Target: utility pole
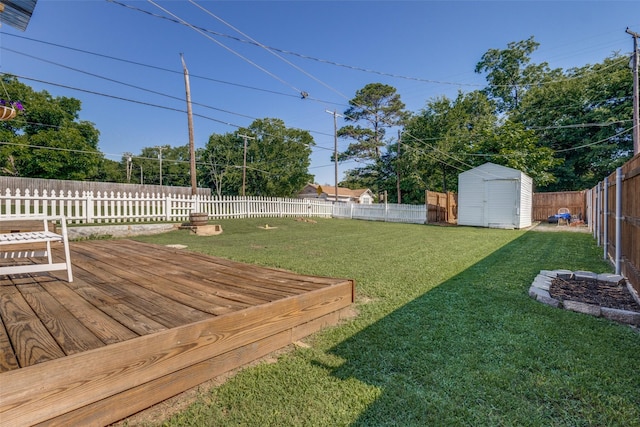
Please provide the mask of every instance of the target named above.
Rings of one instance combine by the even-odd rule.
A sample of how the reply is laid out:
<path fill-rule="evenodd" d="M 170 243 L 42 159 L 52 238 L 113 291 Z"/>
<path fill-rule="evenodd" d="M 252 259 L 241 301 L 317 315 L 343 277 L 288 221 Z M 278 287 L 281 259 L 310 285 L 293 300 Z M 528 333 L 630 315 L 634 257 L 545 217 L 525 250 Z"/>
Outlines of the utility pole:
<path fill-rule="evenodd" d="M 399 165 L 401 150 L 401 132 L 399 129 L 398 131 L 397 155 L 396 163 L 397 183 L 397 203 L 401 205 L 401 188 L 400 184 L 401 180 L 400 166 Z"/>
<path fill-rule="evenodd" d="M 180 54 L 183 68 L 185 84 L 187 108 L 188 122 L 189 145 L 190 161 L 190 168 L 192 195 L 196 195 L 197 191 L 196 170 L 194 137 L 193 130 L 193 119 L 191 97 L 190 91 L 189 76 L 185 61 L 182 53 Z"/>
<path fill-rule="evenodd" d="M 255 139 L 255 137 L 240 134 L 239 136 L 243 138 L 244 142 L 243 164 L 243 168 L 242 187 L 242 194 L 243 198 L 245 196 L 246 180 L 246 168 L 247 146 L 247 140 L 250 139 Z"/>
<path fill-rule="evenodd" d="M 127 157 L 126 169 L 127 183 L 130 183 L 131 179 L 132 167 L 132 153 L 127 152 L 123 155 Z"/>
<path fill-rule="evenodd" d="M 333 115 L 334 127 L 334 176 L 335 188 L 334 186 L 335 192 L 335 202 L 338 203 L 338 165 L 337 142 L 337 117 L 344 117 L 335 111 L 324 110 L 326 112 Z"/>
<path fill-rule="evenodd" d="M 161 187 L 163 184 L 162 165 L 162 159 L 163 161 L 162 155 L 162 151 L 164 147 L 159 146 L 158 148 L 157 146 L 158 151 L 159 167 L 159 183 Z"/>
<path fill-rule="evenodd" d="M 637 155 L 640 151 L 639 147 L 640 133 L 640 125 L 639 110 L 640 106 L 639 97 L 639 84 L 638 69 L 639 65 L 638 52 L 638 38 L 640 34 L 632 31 L 628 27 L 625 32 L 632 36 L 634 41 L 633 58 L 633 63 L 632 67 L 633 71 L 633 133 L 634 155 Z"/>

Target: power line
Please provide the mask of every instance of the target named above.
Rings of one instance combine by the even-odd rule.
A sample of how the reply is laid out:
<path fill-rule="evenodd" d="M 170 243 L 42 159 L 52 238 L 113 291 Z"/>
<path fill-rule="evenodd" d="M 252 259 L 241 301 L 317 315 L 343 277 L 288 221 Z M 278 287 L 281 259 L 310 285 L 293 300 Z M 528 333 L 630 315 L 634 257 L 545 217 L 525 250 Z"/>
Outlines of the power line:
<path fill-rule="evenodd" d="M 179 20 L 182 24 L 187 26 L 217 44 L 221 47 L 262 71 L 268 75 L 294 90 L 296 93 L 300 94 L 304 92 L 283 79 L 234 50 L 219 41 L 215 39 L 199 28 L 180 18 L 176 15 L 156 3 L 152 0 L 146 0 L 151 4 L 168 14 Z"/>
<path fill-rule="evenodd" d="M 107 55 L 50 42 L 35 39 L 15 34 L 5 33 L 0 31 L 0 35 L 18 38 L 63 49 L 69 50 L 81 53 L 128 64 L 165 72 L 182 75 L 182 72 L 162 67 Z M 195 74 L 189 74 L 193 78 L 238 87 L 250 90 L 259 91 L 276 95 L 289 97 L 298 99 L 300 95 L 281 92 L 263 88 L 217 79 L 206 76 Z M 334 102 L 326 100 L 320 100 L 320 102 L 344 106 L 344 104 Z M 24 55 L 22 52 L 13 51 L 12 52 Z M 7 50 L 7 48 L 0 46 L 1 49 Z M 36 60 L 41 58 L 34 57 Z"/>
<path fill-rule="evenodd" d="M 284 58 L 278 54 L 272 49 L 263 44 L 258 42 L 227 22 L 211 12 L 207 9 L 199 5 L 192 0 L 188 1 L 193 4 L 208 14 L 237 32 L 250 39 L 254 43 L 260 47 L 273 55 L 284 62 L 313 80 L 319 83 L 332 91 L 345 98 L 347 97 L 341 93 L 321 80 L 317 78 L 305 70 L 289 61 Z M 300 92 L 303 98 L 308 98 L 308 93 L 304 92 Z"/>
<path fill-rule="evenodd" d="M 160 15 L 114 0 L 107 0 L 108 2 L 157 18 L 166 20 L 178 24 L 188 26 L 213 35 L 230 39 L 235 41 L 260 47 L 264 47 L 272 51 L 294 56 L 304 59 L 353 70 L 375 74 L 383 76 L 429 83 L 459 86 L 472 86 L 479 87 L 482 85 L 428 79 L 406 76 L 390 73 L 374 70 L 356 66 L 344 64 L 329 60 L 322 59 L 307 55 L 270 46 L 262 45 L 257 42 L 240 38 L 227 34 L 214 31 L 209 29 L 188 24 L 178 19 L 173 19 Z"/>

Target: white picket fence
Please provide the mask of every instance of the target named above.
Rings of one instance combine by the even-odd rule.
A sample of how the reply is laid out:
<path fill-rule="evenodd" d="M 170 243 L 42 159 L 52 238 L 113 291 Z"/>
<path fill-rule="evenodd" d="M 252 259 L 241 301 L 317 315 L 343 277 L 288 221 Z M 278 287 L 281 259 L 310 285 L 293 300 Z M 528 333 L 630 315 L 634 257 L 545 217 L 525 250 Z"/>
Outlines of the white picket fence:
<path fill-rule="evenodd" d="M 333 217 L 377 221 L 425 224 L 427 217 L 426 205 L 388 204 L 364 204 L 336 203 L 333 209 Z"/>
<path fill-rule="evenodd" d="M 230 197 L 179 195 L 147 193 L 81 192 L 14 190 L 7 189 L 0 196 L 0 218 L 4 217 L 38 215 L 64 215 L 70 224 L 87 224 L 164 221 L 171 222 L 181 222 L 188 221 L 190 213 L 195 212 L 209 213 L 210 219 L 264 217 L 329 217 L 424 224 L 426 219 L 426 206 L 387 204 L 365 204 L 336 203 L 313 199 L 250 197 Z"/>
<path fill-rule="evenodd" d="M 164 221 L 172 222 L 187 221 L 191 212 L 207 212 L 211 219 L 231 218 L 302 216 L 332 217 L 332 203 L 320 200 L 254 197 L 227 197 L 157 194 L 83 192 L 25 191 L 16 190 L 13 194 L 8 188 L 0 197 L 0 217 L 39 215 L 64 215 L 69 223 L 76 224 Z"/>

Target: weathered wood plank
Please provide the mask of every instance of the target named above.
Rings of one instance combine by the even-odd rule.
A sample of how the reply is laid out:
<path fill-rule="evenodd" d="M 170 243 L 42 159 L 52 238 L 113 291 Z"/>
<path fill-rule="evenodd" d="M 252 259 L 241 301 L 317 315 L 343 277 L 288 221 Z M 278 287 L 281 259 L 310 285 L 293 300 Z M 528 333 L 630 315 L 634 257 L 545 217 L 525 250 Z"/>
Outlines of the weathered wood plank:
<path fill-rule="evenodd" d="M 59 301 L 63 301 L 67 310 L 105 344 L 111 344 L 123 341 L 137 337 L 138 335 L 114 320 L 96 307 L 94 306 L 67 287 L 66 283 L 55 282 L 51 283 L 42 283 L 43 288 Z"/>
<path fill-rule="evenodd" d="M 18 289 L 27 302 L 38 315 L 40 320 L 64 352 L 67 355 L 81 352 L 101 347 L 105 344 L 89 330 L 52 296 L 47 292 L 38 284 L 18 286 Z"/>
<path fill-rule="evenodd" d="M 141 384 L 158 379 L 166 373 L 179 370 L 294 327 L 351 305 L 353 284 L 350 280 L 340 284 L 305 294 L 173 329 L 119 343 L 103 348 L 51 361 L 44 366 L 37 365 L 3 373 L 3 386 L 0 390 L 0 416 L 4 422 L 14 425 L 30 425 L 50 419 L 55 414 L 65 413 L 93 403 L 129 389 L 134 384 Z M 37 377 L 39 386 L 36 391 L 31 386 Z"/>
<path fill-rule="evenodd" d="M 182 251 L 175 251 L 176 256 L 166 260 L 172 267 L 167 274 L 178 273 L 198 273 L 202 275 L 210 272 L 210 278 L 214 279 L 219 276 L 230 278 L 242 279 L 244 285 L 254 284 L 258 290 L 269 291 L 278 296 L 286 296 L 305 292 L 323 287 L 322 285 L 309 281 L 305 277 L 289 272 L 262 267 L 250 266 L 246 264 L 202 254 Z M 137 242 L 125 245 L 121 242 L 117 249 L 134 256 L 141 253 L 154 258 L 165 254 L 166 249 L 158 246 Z M 198 262 L 202 260 L 204 269 L 196 269 L 192 267 Z M 189 260 L 188 262 L 179 262 L 180 259 Z"/>
<path fill-rule="evenodd" d="M 196 264 L 188 256 L 176 257 L 168 257 L 165 252 L 163 259 L 167 260 L 164 264 L 169 264 L 177 268 L 174 263 L 178 263 L 181 270 L 177 273 L 163 272 L 163 276 L 169 280 L 180 283 L 192 283 L 200 281 L 208 286 L 203 290 L 211 296 L 210 290 L 212 286 L 225 292 L 231 292 L 231 301 L 227 304 L 231 304 L 235 301 L 249 305 L 260 304 L 291 295 L 291 293 L 281 289 L 273 290 L 262 284 L 248 279 L 244 279 L 235 272 L 232 274 L 222 273 L 216 269 L 216 265 L 209 260 L 208 264 L 205 259 Z M 227 294 L 218 291 L 217 296 L 226 298 Z M 91 263 L 97 263 L 100 255 L 96 253 L 96 259 Z M 146 273 L 156 273 L 146 271 Z"/>
<path fill-rule="evenodd" d="M 0 290 L 0 314 L 20 366 L 26 367 L 47 361 L 51 361 L 65 356 L 65 354 L 24 298 L 15 287 L 3 286 Z"/>
<path fill-rule="evenodd" d="M 0 315 L 0 373 L 8 371 L 19 368 L 19 365 L 17 360 L 3 321 Z"/>
<path fill-rule="evenodd" d="M 286 346 L 291 343 L 291 332 L 287 330 L 250 344 L 232 350 L 215 357 L 161 377 L 73 411 L 36 425 L 38 426 L 106 425 L 120 420 L 209 380 L 258 359 Z"/>
<path fill-rule="evenodd" d="M 198 287 L 193 278 L 185 275 L 178 280 L 170 278 L 162 271 L 158 271 L 158 267 L 146 269 L 138 267 L 132 270 L 108 263 L 104 263 L 96 259 L 89 262 L 95 275 L 87 279 L 96 286 L 104 287 L 111 286 L 110 292 L 118 292 L 123 300 L 132 295 L 121 284 L 126 283 L 134 283 L 136 288 L 142 288 L 147 290 L 146 292 L 140 289 L 130 291 L 137 293 L 139 297 L 148 301 L 155 300 L 159 304 L 171 305 L 170 300 L 181 305 L 178 315 L 182 318 L 167 324 L 182 324 L 186 321 L 190 322 L 208 317 L 201 312 L 219 315 L 232 311 L 249 307 L 248 303 L 241 303 L 221 297 L 212 292 L 211 288 L 203 288 L 198 292 Z M 86 268 L 81 261 L 75 261 L 76 268 Z M 171 313 L 173 309 L 165 308 L 164 312 Z M 133 302 L 138 306 L 139 302 L 136 298 Z"/>
<path fill-rule="evenodd" d="M 118 283 L 95 283 L 96 288 L 109 293 L 117 288 L 126 293 L 126 296 L 121 297 L 120 302 L 136 308 L 137 311 L 155 320 L 168 328 L 174 327 L 206 319 L 212 317 L 212 315 L 177 302 L 158 293 L 141 286 L 125 281 Z"/>
<path fill-rule="evenodd" d="M 145 316 L 133 308 L 119 302 L 118 299 L 92 286 L 82 285 L 78 285 L 74 282 L 68 284 L 68 287 L 80 295 L 86 300 L 112 318 L 138 335 L 145 335 L 168 329 L 166 327 L 152 319 Z"/>

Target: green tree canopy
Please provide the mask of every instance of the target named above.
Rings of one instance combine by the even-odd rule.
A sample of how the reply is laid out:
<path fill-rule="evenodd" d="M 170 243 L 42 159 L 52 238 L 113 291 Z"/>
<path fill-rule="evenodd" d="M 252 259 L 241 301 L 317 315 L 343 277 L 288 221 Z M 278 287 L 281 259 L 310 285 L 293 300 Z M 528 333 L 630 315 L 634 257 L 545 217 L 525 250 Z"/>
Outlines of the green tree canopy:
<path fill-rule="evenodd" d="M 20 101 L 24 108 L 13 120 L 0 122 L 0 134 L 3 144 L 0 150 L 0 163 L 3 173 L 17 176 L 43 178 L 75 180 L 91 180 L 98 178 L 104 159 L 103 155 L 98 149 L 99 132 L 92 123 L 85 121 L 78 121 L 81 104 L 79 100 L 64 97 L 54 98 L 47 91 L 36 92 L 30 87 L 20 82 L 14 77 L 2 75 L 2 82 L 11 101 Z"/>
<path fill-rule="evenodd" d="M 130 156 L 131 158 L 131 165 L 130 182 L 157 185 L 190 187 L 189 145 L 187 144 L 182 146 L 172 147 L 169 145 L 165 145 L 150 147 L 144 147 L 138 155 L 127 154 L 122 157 L 121 162 L 121 168 L 125 170 Z"/>
<path fill-rule="evenodd" d="M 363 160 L 374 160 L 380 157 L 382 148 L 386 144 L 385 139 L 386 129 L 401 125 L 408 115 L 404 110 L 405 106 L 400 99 L 400 96 L 392 86 L 372 82 L 356 92 L 356 96 L 349 101 L 349 108 L 344 111 L 344 121 L 353 123 L 338 129 L 338 137 L 354 140 L 345 151 L 339 154 L 339 161 L 353 158 Z M 357 123 L 364 122 L 364 126 Z"/>
<path fill-rule="evenodd" d="M 571 69 L 529 90 L 525 96 L 517 113 L 513 115 L 513 120 L 536 132 L 540 145 L 553 150 L 558 161 L 548 169 L 558 179 L 538 188 L 544 191 L 580 190 L 591 187 L 626 161 L 633 155 L 632 126 L 633 109 L 632 94 L 632 73 L 628 66 L 628 58 L 616 54 L 598 64 Z"/>
<path fill-rule="evenodd" d="M 226 134 L 212 134 L 206 146 L 200 156 L 202 162 L 199 170 L 199 174 L 207 186 L 213 189 L 218 196 L 227 195 L 236 195 L 241 194 L 244 147 L 244 139 L 237 134 L 228 133 Z"/>
<path fill-rule="evenodd" d="M 517 109 L 526 89 L 531 85 L 538 84 L 550 71 L 547 63 L 535 64 L 530 64 L 530 56 L 539 46 L 533 36 L 526 40 L 508 43 L 507 49 L 489 49 L 482 57 L 475 67 L 475 73 L 481 73 L 486 72 L 486 78 L 489 85 L 484 91 L 491 99 L 496 101 L 498 111 L 503 112 Z"/>
<path fill-rule="evenodd" d="M 311 148 L 314 144 L 313 138 L 308 131 L 286 127 L 282 120 L 271 118 L 257 119 L 246 128 L 239 128 L 236 134 L 212 135 L 206 147 L 201 154 L 203 161 L 202 171 L 207 183 L 219 194 L 239 195 L 242 191 L 242 173 L 245 172 L 245 196 L 294 197 L 308 183 L 313 181 L 313 176 L 308 173 L 310 162 Z M 241 135 L 247 136 L 246 167 L 244 160 L 244 140 Z"/>
<path fill-rule="evenodd" d="M 400 162 L 403 179 L 409 179 L 416 184 L 421 183 L 421 192 L 427 189 L 437 191 L 449 191 L 457 189 L 457 174 L 475 165 L 476 158 L 469 155 L 486 134 L 495 127 L 497 119 L 494 113 L 494 106 L 481 91 L 466 93 L 459 92 L 455 101 L 443 96 L 429 101 L 423 110 L 409 120 L 402 137 L 403 150 Z"/>

